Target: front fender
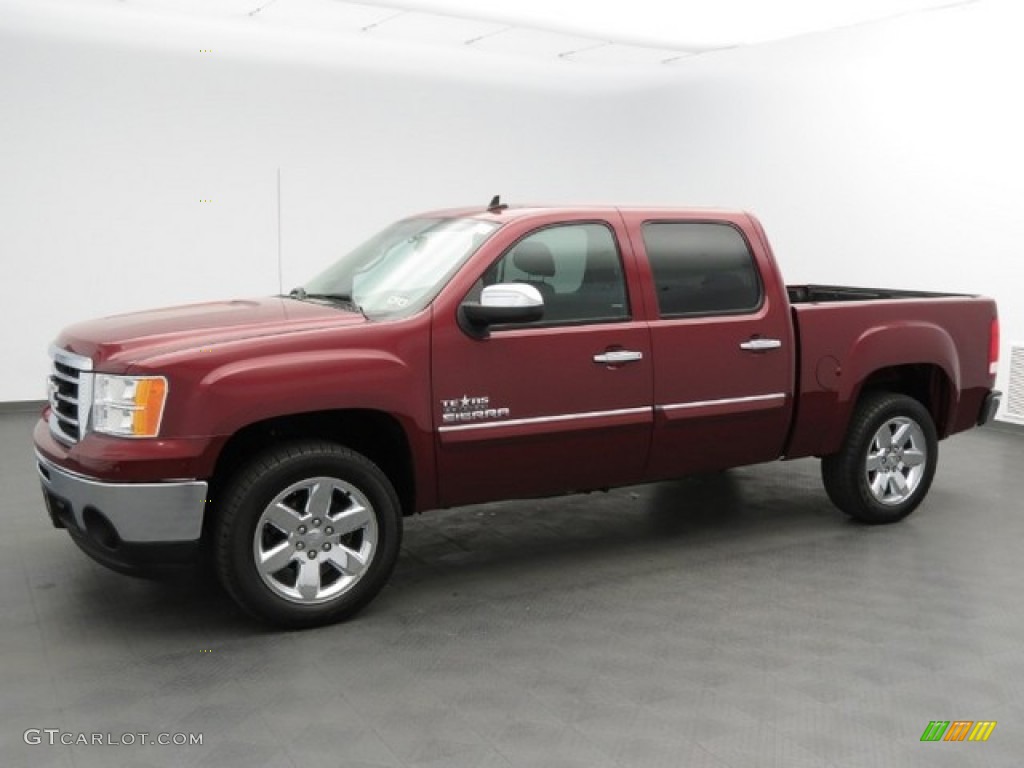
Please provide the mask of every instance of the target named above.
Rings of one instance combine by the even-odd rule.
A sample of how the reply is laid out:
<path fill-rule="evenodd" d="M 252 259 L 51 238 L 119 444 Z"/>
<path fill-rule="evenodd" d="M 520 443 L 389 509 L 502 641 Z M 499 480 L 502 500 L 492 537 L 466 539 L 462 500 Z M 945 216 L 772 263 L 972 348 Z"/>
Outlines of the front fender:
<path fill-rule="evenodd" d="M 190 401 L 183 404 L 182 413 L 188 415 L 182 431 L 200 434 L 229 435 L 250 424 L 267 419 L 308 412 L 341 409 L 368 409 L 384 411 L 408 420 L 429 431 L 429 424 L 422 423 L 424 409 L 411 402 L 410 393 L 428 391 L 415 378 L 415 372 L 406 362 L 385 351 L 360 349 L 327 350 L 286 352 L 226 363 L 207 372 L 189 394 Z"/>

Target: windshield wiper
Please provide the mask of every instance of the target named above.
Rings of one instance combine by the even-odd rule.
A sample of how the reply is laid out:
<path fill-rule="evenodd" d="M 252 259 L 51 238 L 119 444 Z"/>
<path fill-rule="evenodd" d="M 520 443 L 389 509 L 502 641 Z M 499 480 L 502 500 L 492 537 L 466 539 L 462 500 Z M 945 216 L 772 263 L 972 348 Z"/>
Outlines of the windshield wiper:
<path fill-rule="evenodd" d="M 365 312 L 353 299 L 350 293 L 322 293 L 308 292 L 300 286 L 291 290 L 287 296 L 301 301 L 306 300 L 317 300 L 329 302 L 335 304 L 344 304 L 352 308 L 365 316 Z"/>

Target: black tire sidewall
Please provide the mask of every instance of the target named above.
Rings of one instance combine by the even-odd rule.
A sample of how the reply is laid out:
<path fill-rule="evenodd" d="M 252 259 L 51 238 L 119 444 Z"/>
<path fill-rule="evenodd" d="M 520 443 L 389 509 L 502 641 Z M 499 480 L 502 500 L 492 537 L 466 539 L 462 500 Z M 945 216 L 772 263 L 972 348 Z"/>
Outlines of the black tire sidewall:
<path fill-rule="evenodd" d="M 841 509 L 853 518 L 866 523 L 886 523 L 898 521 L 912 512 L 926 496 L 932 483 L 938 460 L 938 440 L 933 420 L 929 412 L 920 402 L 906 395 L 890 393 L 881 393 L 868 396 L 855 413 L 848 441 L 838 456 L 829 459 L 834 462 L 832 472 L 841 476 L 831 480 L 840 487 L 829 487 L 829 494 Z M 875 498 L 868 483 L 865 464 L 868 450 L 877 431 L 888 421 L 895 418 L 907 418 L 916 423 L 924 435 L 927 454 L 924 472 L 917 486 L 909 497 L 898 504 L 883 504 Z"/>
<path fill-rule="evenodd" d="M 297 627 L 325 624 L 350 616 L 372 599 L 383 586 L 393 569 L 400 546 L 402 527 L 400 507 L 394 490 L 382 471 L 364 457 L 346 449 L 328 444 L 305 444 L 280 449 L 261 456 L 227 493 L 228 502 L 218 541 L 218 557 L 222 582 L 243 608 L 260 618 L 281 625 Z M 271 500 L 290 485 L 315 476 L 335 477 L 358 488 L 370 500 L 377 525 L 377 546 L 367 571 L 348 591 L 326 603 L 314 605 L 294 603 L 273 593 L 258 574 L 253 556 L 253 540 L 258 520 Z"/>

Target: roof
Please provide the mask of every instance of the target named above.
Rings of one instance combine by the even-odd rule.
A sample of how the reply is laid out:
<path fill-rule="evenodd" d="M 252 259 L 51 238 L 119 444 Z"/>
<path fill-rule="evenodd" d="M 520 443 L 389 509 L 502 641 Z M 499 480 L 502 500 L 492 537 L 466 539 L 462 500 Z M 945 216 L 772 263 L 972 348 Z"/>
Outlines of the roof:
<path fill-rule="evenodd" d="M 743 211 L 735 209 L 727 209 L 693 206 L 620 206 L 598 205 L 545 205 L 528 204 L 524 205 L 507 205 L 498 210 L 483 206 L 443 209 L 416 214 L 423 217 L 452 218 L 471 218 L 506 223 L 512 220 L 546 216 L 559 213 L 592 215 L 606 217 L 619 212 L 640 212 L 667 216 L 689 213 L 725 218 L 746 215 Z"/>

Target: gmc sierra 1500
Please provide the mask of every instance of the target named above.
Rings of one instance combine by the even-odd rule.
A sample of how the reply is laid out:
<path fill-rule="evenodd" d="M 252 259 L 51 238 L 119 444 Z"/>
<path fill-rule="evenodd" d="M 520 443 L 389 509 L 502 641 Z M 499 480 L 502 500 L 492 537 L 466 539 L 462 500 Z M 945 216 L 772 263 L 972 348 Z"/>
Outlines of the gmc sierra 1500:
<path fill-rule="evenodd" d="M 399 552 L 403 516 L 438 507 L 609 488 L 784 458 L 819 456 L 827 495 L 843 513 L 870 524 L 899 521 L 922 502 L 939 458 L 937 441 L 991 419 L 1001 396 L 992 390 L 998 351 L 997 312 L 990 299 L 948 294 L 784 284 L 761 225 L 747 213 L 702 210 L 508 207 L 494 202 L 490 207 L 430 213 L 399 221 L 287 296 L 186 306 L 105 318 L 67 328 L 53 344 L 49 403 L 34 431 L 39 473 L 52 522 L 99 562 L 128 573 L 192 561 L 208 551 L 228 592 L 251 614 L 285 626 L 309 626 L 339 620 L 364 606 L 386 582 Z"/>

